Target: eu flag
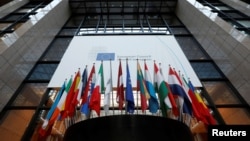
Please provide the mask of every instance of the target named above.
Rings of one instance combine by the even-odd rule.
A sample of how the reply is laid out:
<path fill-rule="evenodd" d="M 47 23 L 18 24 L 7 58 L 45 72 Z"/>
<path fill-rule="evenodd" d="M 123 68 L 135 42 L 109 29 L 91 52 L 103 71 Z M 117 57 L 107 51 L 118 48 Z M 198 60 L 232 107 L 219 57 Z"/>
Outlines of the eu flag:
<path fill-rule="evenodd" d="M 105 61 L 114 60 L 115 58 L 115 53 L 98 53 L 97 56 L 96 60 L 99 61 Z"/>

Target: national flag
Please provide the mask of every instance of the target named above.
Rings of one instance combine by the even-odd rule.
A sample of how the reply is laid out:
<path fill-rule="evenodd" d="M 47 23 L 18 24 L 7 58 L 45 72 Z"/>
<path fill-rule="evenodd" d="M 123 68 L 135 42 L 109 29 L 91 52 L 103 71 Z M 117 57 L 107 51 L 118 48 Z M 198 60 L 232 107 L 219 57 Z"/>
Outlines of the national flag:
<path fill-rule="evenodd" d="M 158 111 L 159 107 L 159 105 L 155 90 L 151 79 L 150 73 L 147 66 L 146 62 L 144 63 L 145 69 L 145 73 L 144 71 L 145 77 L 145 81 L 146 87 L 150 95 L 149 104 L 149 111 L 152 113 L 156 113 Z"/>
<path fill-rule="evenodd" d="M 91 74 L 90 87 L 90 93 L 89 94 L 91 95 L 94 89 L 96 81 L 97 81 L 96 78 L 97 80 L 96 75 L 95 69 L 93 75 L 91 72 L 92 76 Z M 93 64 L 94 70 L 95 68 Z"/>
<path fill-rule="evenodd" d="M 82 89 L 81 93 L 80 97 L 81 96 L 80 98 L 83 96 L 85 88 L 86 88 L 88 80 L 88 70 L 87 66 L 86 66 L 83 73 L 82 72 L 82 76 L 81 83 L 82 81 L 82 86 L 81 91 Z"/>
<path fill-rule="evenodd" d="M 129 66 L 127 62 L 126 67 L 126 72 L 127 70 L 126 74 L 127 72 L 126 79 L 126 86 L 125 95 L 127 104 L 126 111 L 129 113 L 134 113 L 135 106 L 134 101 L 133 91 L 131 81 L 129 69 Z"/>
<path fill-rule="evenodd" d="M 103 69 L 102 71 L 103 67 L 101 63 L 99 70 L 95 84 L 95 86 L 92 93 L 90 97 L 89 104 L 90 111 L 91 109 L 92 111 L 93 112 L 97 114 L 97 116 L 100 116 L 100 107 L 101 103 L 100 105 L 101 99 L 101 85 L 102 77 Z"/>
<path fill-rule="evenodd" d="M 57 94 L 56 98 L 49 111 L 47 114 L 45 119 L 39 131 L 39 133 L 41 136 L 45 136 L 49 134 L 48 132 L 50 132 L 50 128 L 52 128 L 52 126 L 54 123 L 55 122 L 51 120 L 51 118 L 54 112 L 55 112 L 59 102 L 62 96 L 64 91 L 65 91 L 66 85 L 65 87 L 66 83 L 65 85 L 66 82 L 64 82 Z"/>
<path fill-rule="evenodd" d="M 192 108 L 191 108 L 192 106 L 189 98 L 188 95 L 184 89 L 180 80 L 181 80 L 177 74 L 171 67 L 170 65 L 169 67 L 169 74 L 168 79 L 169 85 L 173 94 L 173 95 L 178 96 L 178 99 L 180 111 L 181 112 L 188 114 L 191 116 L 192 116 Z"/>
<path fill-rule="evenodd" d="M 190 99 L 191 104 L 192 108 L 192 111 L 193 115 L 197 120 L 202 121 L 206 124 L 207 124 L 207 123 L 206 119 L 202 116 L 202 109 L 201 111 L 200 106 L 196 97 L 193 90 L 190 87 L 188 83 L 184 77 L 183 75 L 181 78 L 181 79 L 183 83 L 183 86 Z"/>
<path fill-rule="evenodd" d="M 112 91 L 112 84 L 111 80 L 112 82 L 111 78 L 109 78 L 106 85 L 104 99 L 104 110 L 106 114 L 107 115 L 108 115 L 110 104 L 110 94 Z"/>
<path fill-rule="evenodd" d="M 95 71 L 95 64 L 93 64 L 90 74 L 88 78 L 86 86 L 84 90 L 83 89 L 82 100 L 82 104 L 86 103 L 88 101 L 88 97 L 91 93 L 94 87 L 95 81 L 96 81 L 95 78 L 96 80 Z"/>
<path fill-rule="evenodd" d="M 178 107 L 174 96 L 168 83 L 166 82 L 167 87 L 169 91 L 168 96 L 170 102 L 172 106 L 172 112 L 173 114 L 176 118 L 179 117 L 180 113 Z"/>
<path fill-rule="evenodd" d="M 85 88 L 87 85 L 87 74 L 88 76 L 87 66 L 86 66 L 82 74 L 81 81 L 79 85 L 78 84 L 78 88 L 75 93 L 76 93 L 72 102 L 72 104 L 75 106 L 73 107 L 78 107 L 76 106 L 81 105 L 81 99 L 84 92 Z"/>
<path fill-rule="evenodd" d="M 211 114 L 208 107 L 206 105 L 198 92 L 194 87 L 190 80 L 189 79 L 188 84 L 189 88 L 193 91 L 194 94 L 197 99 L 199 106 L 198 105 L 199 109 L 199 110 L 201 114 L 206 120 L 207 121 L 203 123 L 206 124 L 215 125 L 217 123 L 215 119 Z"/>
<path fill-rule="evenodd" d="M 166 104 L 168 108 L 172 110 L 172 114 L 175 116 L 172 118 L 177 118 L 179 115 L 179 111 L 177 106 L 176 101 L 173 94 L 172 93 L 172 92 L 168 83 L 164 76 L 162 70 L 160 62 L 159 64 L 159 69 L 162 76 L 166 84 L 166 86 L 168 89 L 168 95 L 165 101 Z"/>
<path fill-rule="evenodd" d="M 166 80 L 162 71 L 161 64 L 160 62 L 159 64 L 159 70 L 162 77 L 166 84 L 166 86 L 168 89 L 168 93 L 166 98 L 165 99 L 165 104 L 167 105 L 168 109 L 172 109 L 173 107 L 172 106 L 172 102 L 171 104 L 170 98 L 172 98 L 171 91 L 169 89 L 168 84 Z"/>
<path fill-rule="evenodd" d="M 104 78 L 104 74 L 103 65 L 103 61 L 101 61 L 101 65 L 99 71 L 99 72 L 101 76 L 100 90 L 101 94 L 104 94 L 105 92 Z"/>
<path fill-rule="evenodd" d="M 81 104 L 80 101 L 87 83 L 87 66 L 86 66 L 83 72 L 81 77 L 78 78 L 80 78 L 80 82 L 79 82 L 77 90 L 76 89 L 75 93 L 72 103 L 74 107 L 77 107 L 78 104 Z"/>
<path fill-rule="evenodd" d="M 67 117 L 71 117 L 73 116 L 75 112 L 75 108 L 76 108 L 74 104 L 73 106 L 72 100 L 73 102 L 74 96 L 78 93 L 76 93 L 78 88 L 79 82 L 80 84 L 81 75 L 80 68 L 76 73 L 72 84 L 66 98 L 65 104 L 65 108 L 63 112 L 62 119 L 63 119 Z"/>
<path fill-rule="evenodd" d="M 89 100 L 91 93 L 92 84 L 95 84 L 91 82 L 94 81 L 95 81 L 95 65 L 94 63 L 90 72 L 90 74 L 88 78 L 86 86 L 83 91 L 82 98 L 81 96 L 82 101 L 80 109 L 82 115 L 82 119 L 85 119 L 89 117 Z M 88 75 L 87 73 L 86 75 Z"/>
<path fill-rule="evenodd" d="M 61 113 L 64 109 L 65 101 L 67 95 L 72 84 L 72 78 L 73 80 L 72 76 L 67 83 L 66 87 L 63 92 L 58 103 L 56 109 L 55 107 L 54 111 L 49 120 L 45 121 L 45 122 L 40 131 L 39 132 L 40 135 L 42 136 L 46 136 L 50 134 L 52 127 L 54 123 L 59 117 Z M 47 123 L 47 127 L 46 125 Z"/>
<path fill-rule="evenodd" d="M 118 103 L 118 106 L 119 110 L 122 110 L 124 103 L 125 96 L 124 95 L 124 87 L 123 80 L 122 67 L 121 60 L 119 60 L 118 76 L 117 85 L 117 94 L 116 99 Z"/>
<path fill-rule="evenodd" d="M 51 118 L 52 121 L 58 119 L 58 117 L 60 121 L 62 119 L 61 117 L 63 113 L 63 112 L 65 109 L 65 104 L 66 98 L 70 89 L 71 86 L 73 82 L 73 77 L 72 75 L 67 83 L 65 90 L 62 95 L 60 101 L 58 103 L 57 108 L 56 108 L 54 113 L 53 114 Z"/>
<path fill-rule="evenodd" d="M 155 83 L 157 87 L 156 88 L 157 90 L 160 103 L 160 107 L 162 112 L 162 115 L 165 117 L 167 117 L 167 111 L 170 107 L 167 106 L 168 100 L 168 89 L 166 85 L 165 81 L 158 68 L 158 67 L 154 61 L 154 77 Z"/>
<path fill-rule="evenodd" d="M 150 96 L 146 87 L 144 79 L 141 68 L 138 60 L 137 63 L 137 91 L 140 91 L 141 103 L 141 108 L 142 112 L 145 112 L 145 109 L 146 111 L 148 106 L 147 101 L 150 97 Z"/>
<path fill-rule="evenodd" d="M 208 122 L 208 124 L 212 125 L 216 125 L 217 123 L 217 122 L 210 112 L 209 108 L 207 107 L 203 100 L 198 92 L 195 92 L 195 94 L 199 102 L 201 107 L 204 107 L 202 108 L 204 112 L 203 111 L 205 118 L 206 116 L 206 118 Z"/>

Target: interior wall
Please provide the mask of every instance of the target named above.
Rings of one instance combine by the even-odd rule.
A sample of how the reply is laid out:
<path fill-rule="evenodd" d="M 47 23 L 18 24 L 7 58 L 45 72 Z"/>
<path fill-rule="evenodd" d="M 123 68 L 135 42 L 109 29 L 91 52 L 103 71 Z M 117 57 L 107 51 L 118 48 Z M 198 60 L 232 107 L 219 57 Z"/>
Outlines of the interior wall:
<path fill-rule="evenodd" d="M 49 87 L 61 87 L 65 79 L 69 79 L 80 67 L 82 73 L 86 65 L 88 66 L 88 70 L 90 71 L 94 62 L 97 75 L 101 61 L 101 59 L 97 59 L 98 54 L 103 53 L 113 53 L 115 58 L 111 61 L 112 67 L 110 67 L 110 59 L 104 57 L 103 61 L 105 84 L 110 76 L 110 72 L 112 71 L 113 84 L 117 84 L 117 79 L 119 60 L 121 59 L 122 63 L 124 82 L 125 85 L 126 75 L 126 59 L 128 61 L 132 83 L 132 86 L 136 87 L 137 58 L 139 62 L 142 70 L 144 73 L 144 60 L 146 60 L 147 65 L 153 79 L 154 64 L 154 60 L 157 65 L 161 64 L 161 68 L 166 80 L 168 77 L 168 73 L 169 65 L 174 68 L 187 78 L 190 78 L 194 86 L 201 87 L 201 84 L 189 62 L 180 47 L 174 36 L 166 35 L 159 36 L 153 35 L 123 35 L 114 36 L 116 35 L 110 36 L 75 36 L 72 40 L 64 55 L 59 64 L 49 84 Z"/>
<path fill-rule="evenodd" d="M 176 12 L 176 14 L 194 36 L 201 45 L 215 62 L 222 71 L 234 86 L 239 92 L 244 99 L 250 104 L 250 97 L 249 93 L 250 89 L 250 74 L 245 72 L 250 72 L 250 37 L 242 33 L 236 29 L 228 23 L 219 17 L 218 17 L 216 13 L 212 13 L 209 9 L 201 5 L 196 1 L 186 0 L 188 1 L 178 1 Z"/>
<path fill-rule="evenodd" d="M 1 95 L 0 106 L 0 112 L 13 95 L 35 64 L 46 49 L 57 34 L 70 15 L 70 11 L 69 6 L 67 0 L 59 2 L 61 3 L 57 5 L 50 11 L 48 11 L 44 17 L 35 23 L 31 21 L 26 22 L 30 22 L 25 28 L 18 30 L 17 36 L 20 32 L 21 35 L 16 41 L 3 52 L 0 55 L 0 91 Z M 33 26 L 28 25 L 32 23 Z M 22 31 L 19 30 L 24 30 Z"/>

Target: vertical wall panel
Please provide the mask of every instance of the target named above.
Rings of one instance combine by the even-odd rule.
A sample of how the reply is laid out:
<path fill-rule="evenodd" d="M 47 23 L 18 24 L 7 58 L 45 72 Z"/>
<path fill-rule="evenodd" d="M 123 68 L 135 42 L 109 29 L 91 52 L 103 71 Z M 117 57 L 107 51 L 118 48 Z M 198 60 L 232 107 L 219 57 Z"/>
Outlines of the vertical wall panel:
<path fill-rule="evenodd" d="M 0 95 L 8 95 L 8 98 L 12 96 L 26 76 L 33 67 L 38 60 L 42 54 L 46 49 L 69 17 L 70 15 L 70 11 L 67 0 L 61 1 L 54 1 L 47 6 L 56 6 L 52 10 L 44 11 L 46 15 L 43 17 L 36 23 L 31 27 L 10 46 L 6 50 L 0 54 L 1 69 L 0 70 L 0 81 L 5 84 L 0 85 Z M 6 105 L 9 99 L 1 99 L 0 102 L 0 111 Z M 53 2 L 59 2 L 57 5 L 53 5 Z"/>
<path fill-rule="evenodd" d="M 196 1 L 195 2 L 183 1 L 178 1 L 178 5 L 176 11 L 177 15 L 190 31 L 215 62 L 236 88 L 247 102 L 250 104 L 250 96 L 248 93 L 250 90 L 250 74 L 245 72 L 249 72 L 250 67 L 249 62 L 245 57 L 250 56 L 250 51 L 249 44 L 250 40 L 249 36 L 245 36 L 243 35 L 228 23 L 222 19 L 218 17 L 215 13 L 211 13 L 208 8 L 201 5 Z M 244 67 L 246 69 L 241 69 Z"/>

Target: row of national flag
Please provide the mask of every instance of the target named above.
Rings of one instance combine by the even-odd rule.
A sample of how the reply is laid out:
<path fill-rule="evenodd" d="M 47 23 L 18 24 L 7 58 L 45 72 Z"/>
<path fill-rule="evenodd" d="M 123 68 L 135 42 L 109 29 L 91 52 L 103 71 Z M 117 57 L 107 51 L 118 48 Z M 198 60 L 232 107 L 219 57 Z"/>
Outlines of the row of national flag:
<path fill-rule="evenodd" d="M 168 72 L 165 73 L 168 75 L 168 80 L 166 80 L 162 71 L 161 67 L 154 62 L 154 69 L 153 80 L 151 77 L 146 61 L 144 61 L 144 73 L 142 70 L 139 62 L 137 60 L 137 81 L 136 88 L 133 88 L 130 76 L 130 71 L 128 61 L 126 61 L 126 87 L 124 86 L 123 79 L 122 64 L 120 59 L 118 68 L 118 72 L 116 88 L 114 88 L 112 81 L 112 72 L 105 85 L 104 78 L 104 73 L 103 62 L 101 62 L 98 72 L 96 74 L 95 65 L 94 63 L 89 74 L 87 65 L 81 74 L 80 69 L 68 79 L 64 81 L 54 100 L 54 102 L 49 110 L 39 131 L 40 135 L 44 137 L 48 136 L 51 132 L 53 126 L 56 121 L 73 120 L 74 118 L 74 123 L 88 118 L 101 116 L 101 110 L 103 109 L 107 115 L 112 107 L 110 102 L 113 91 L 116 91 L 116 96 L 115 100 L 117 103 L 118 110 L 123 111 L 127 114 L 134 114 L 137 107 L 144 113 L 148 110 L 151 114 L 156 114 L 160 112 L 162 116 L 171 118 L 182 121 L 184 115 L 197 119 L 207 125 L 212 124 L 216 124 L 216 121 L 210 113 L 209 109 L 204 102 L 200 94 L 194 87 L 189 78 L 188 80 L 182 75 L 175 71 L 175 69 L 170 66 Z M 140 100 L 140 107 L 136 106 L 135 97 L 136 93 Z M 104 98 L 102 107 L 101 104 L 101 94 Z"/>

